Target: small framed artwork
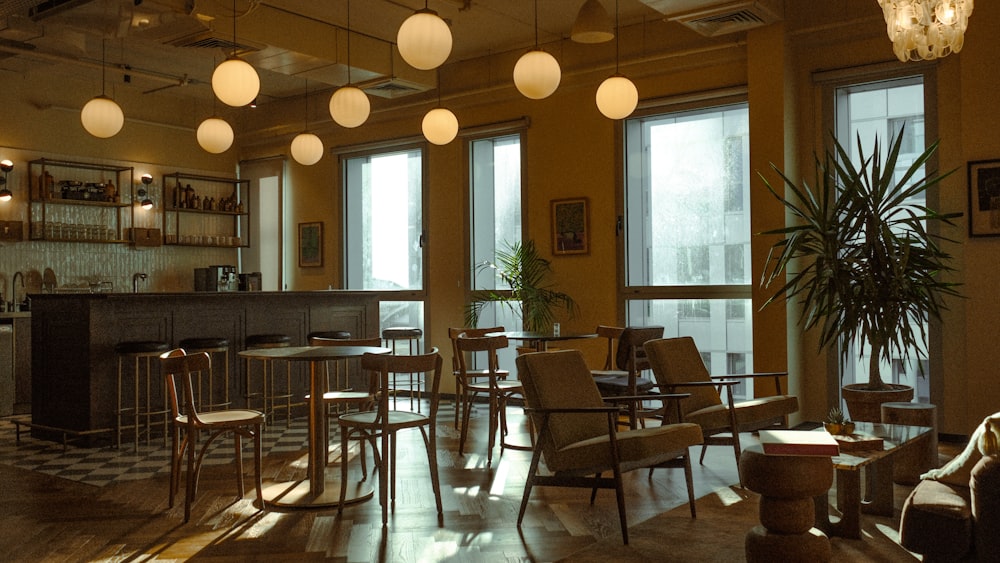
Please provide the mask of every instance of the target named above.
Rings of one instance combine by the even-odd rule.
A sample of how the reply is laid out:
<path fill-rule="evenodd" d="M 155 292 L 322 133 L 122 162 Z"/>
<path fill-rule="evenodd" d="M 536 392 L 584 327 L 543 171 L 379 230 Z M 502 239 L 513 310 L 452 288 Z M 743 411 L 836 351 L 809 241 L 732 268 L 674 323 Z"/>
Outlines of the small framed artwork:
<path fill-rule="evenodd" d="M 321 267 L 323 264 L 323 222 L 309 222 L 307 223 L 299 223 L 299 257 L 298 261 L 300 267 Z"/>
<path fill-rule="evenodd" d="M 1000 160 L 983 160 L 968 162 L 969 210 L 969 236 L 1000 236 Z"/>
<path fill-rule="evenodd" d="M 589 219 L 588 200 L 584 198 L 572 198 L 568 199 L 553 200 L 551 203 L 552 251 L 554 255 L 589 254 Z"/>

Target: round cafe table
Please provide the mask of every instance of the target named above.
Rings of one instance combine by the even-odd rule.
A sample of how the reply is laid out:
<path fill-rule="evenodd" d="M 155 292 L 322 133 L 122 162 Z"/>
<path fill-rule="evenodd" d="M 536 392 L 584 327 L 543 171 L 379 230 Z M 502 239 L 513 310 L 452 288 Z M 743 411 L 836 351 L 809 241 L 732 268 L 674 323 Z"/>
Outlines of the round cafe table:
<path fill-rule="evenodd" d="M 262 501 L 272 505 L 282 507 L 317 508 L 339 505 L 340 480 L 326 477 L 328 442 L 328 428 L 324 403 L 322 398 L 327 390 L 322 368 L 325 361 L 360 357 L 366 353 L 389 354 L 391 349 L 383 347 L 359 346 L 301 346 L 293 347 L 244 350 L 238 356 L 251 359 L 309 362 L 309 376 L 310 392 L 308 422 L 308 459 L 306 479 L 273 484 L 264 488 Z M 347 489 L 346 503 L 358 502 L 370 499 L 375 491 L 366 483 L 357 483 Z M 341 452 L 341 463 L 348 463 L 346 452 Z"/>
<path fill-rule="evenodd" d="M 599 335 L 595 333 L 572 333 L 562 332 L 558 335 L 548 332 L 526 331 L 506 331 L 500 332 L 488 333 L 487 336 L 506 336 L 508 339 L 522 341 L 528 346 L 533 346 L 536 351 L 546 351 L 549 342 L 561 341 L 577 339 L 584 339 L 595 338 Z"/>

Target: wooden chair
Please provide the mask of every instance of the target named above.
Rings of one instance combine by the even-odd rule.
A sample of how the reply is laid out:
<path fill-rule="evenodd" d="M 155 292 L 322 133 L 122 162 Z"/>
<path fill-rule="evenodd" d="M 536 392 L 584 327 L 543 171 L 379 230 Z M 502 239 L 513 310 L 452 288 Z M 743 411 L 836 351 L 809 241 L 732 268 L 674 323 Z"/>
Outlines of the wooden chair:
<path fill-rule="evenodd" d="M 264 413 L 253 410 L 221 410 L 199 413 L 196 408 L 192 373 L 206 371 L 211 368 L 211 357 L 206 353 L 186 354 L 183 349 L 174 349 L 160 355 L 161 370 L 166 379 L 172 422 L 172 433 L 170 495 L 169 506 L 173 508 L 174 498 L 179 487 L 182 460 L 187 456 L 187 468 L 184 521 L 189 522 L 190 510 L 196 493 L 202 460 L 208 448 L 216 438 L 224 433 L 232 432 L 234 437 L 237 482 L 239 498 L 244 496 L 241 437 L 253 439 L 256 495 L 263 507 L 261 472 L 262 447 L 261 433 L 265 418 Z M 208 432 L 208 438 L 199 449 L 199 436 L 202 431 Z"/>
<path fill-rule="evenodd" d="M 504 336 L 482 337 L 469 337 L 463 333 L 456 340 L 459 363 L 459 377 L 463 382 L 464 396 L 462 401 L 464 405 L 459 444 L 459 455 L 463 455 L 465 443 L 467 439 L 469 422 L 471 411 L 469 407 L 477 395 L 482 394 L 487 396 L 489 422 L 488 427 L 487 466 L 492 463 L 492 453 L 499 428 L 501 435 L 500 440 L 501 456 L 505 447 L 524 448 L 507 444 L 502 436 L 506 434 L 506 418 L 505 414 L 507 399 L 514 394 L 524 394 L 520 381 L 500 378 L 495 361 L 497 350 L 508 347 L 508 339 Z M 486 352 L 490 360 L 484 381 L 481 374 L 474 379 L 467 365 L 468 356 L 475 352 Z"/>
<path fill-rule="evenodd" d="M 798 410 L 797 397 L 781 394 L 781 378 L 788 375 L 783 372 L 714 376 L 710 375 L 691 336 L 652 340 L 644 345 L 655 378 L 660 389 L 666 392 L 682 391 L 691 393 L 692 397 L 682 403 L 682 420 L 699 425 L 705 438 L 700 458 L 702 464 L 707 445 L 732 445 L 737 465 L 741 454 L 739 433 L 784 426 L 788 415 Z M 738 402 L 734 401 L 732 388 L 742 380 L 754 378 L 774 378 L 777 395 Z M 666 421 L 676 420 L 675 416 L 667 412 Z M 722 388 L 727 395 L 724 403 L 720 394 Z"/>
<path fill-rule="evenodd" d="M 483 328 L 448 328 L 449 335 L 452 345 L 452 366 L 455 379 L 455 411 L 454 428 L 458 428 L 464 411 L 467 406 L 464 402 L 466 397 L 465 382 L 489 377 L 490 369 L 466 369 L 464 373 L 460 368 L 459 356 L 463 354 L 458 348 L 456 340 L 463 334 L 467 337 L 483 337 L 487 334 L 497 332 L 503 332 L 507 330 L 502 326 Z M 498 361 L 495 355 L 490 358 L 490 366 L 501 380 L 506 379 L 509 375 L 508 370 L 499 370 Z M 471 358 L 466 358 L 467 363 Z"/>
<path fill-rule="evenodd" d="M 396 496 L 396 432 L 409 428 L 419 428 L 426 446 L 432 487 L 435 495 L 439 524 L 443 513 L 436 457 L 436 437 L 437 415 L 439 404 L 442 361 L 437 348 L 433 348 L 428 354 L 411 356 L 367 354 L 361 358 L 361 368 L 369 372 L 378 383 L 379 392 L 375 410 L 342 415 L 337 419 L 341 432 L 341 450 L 347 452 L 349 439 L 371 440 L 380 439 L 382 456 L 375 461 L 379 474 L 379 489 L 383 528 L 387 525 L 388 511 L 393 510 Z M 389 395 L 392 388 L 392 379 L 396 373 L 414 373 L 423 375 L 425 381 L 429 382 L 429 394 L 430 406 L 428 414 L 403 410 L 390 409 Z M 340 502 L 337 514 L 342 513 L 345 501 L 348 476 L 348 465 L 346 458 L 342 464 Z"/>
<path fill-rule="evenodd" d="M 609 338 L 608 344 L 609 356 L 605 363 L 609 366 L 612 343 L 611 335 L 618 331 L 618 345 L 615 351 L 615 364 L 618 369 L 591 370 L 600 393 L 605 397 L 626 396 L 633 396 L 648 392 L 653 389 L 653 382 L 650 378 L 641 376 L 642 372 L 648 370 L 649 366 L 643 346 L 645 342 L 662 337 L 664 328 L 660 326 L 648 327 L 598 327 L 598 334 L 604 333 L 605 338 Z M 641 404 L 637 402 L 628 403 L 629 427 L 635 429 L 639 423 L 639 412 Z"/>
<path fill-rule="evenodd" d="M 623 431 L 617 431 L 618 407 L 606 405 L 579 350 L 528 353 L 518 357 L 516 363 L 524 388 L 526 408 L 538 431 L 517 522 L 521 526 L 533 486 L 562 486 L 592 488 L 591 503 L 595 499 L 598 488 L 615 489 L 623 541 L 627 545 L 628 539 L 622 473 L 639 468 L 672 466 L 684 468 L 691 515 L 695 517 L 695 502 L 689 448 L 702 442 L 701 432 L 697 424 L 681 423 Z M 673 395 L 650 395 L 627 398 L 633 400 L 654 398 L 666 401 L 681 400 L 687 394 Z M 539 474 L 538 465 L 543 456 L 549 474 Z M 602 476 L 610 470 L 612 477 Z"/>

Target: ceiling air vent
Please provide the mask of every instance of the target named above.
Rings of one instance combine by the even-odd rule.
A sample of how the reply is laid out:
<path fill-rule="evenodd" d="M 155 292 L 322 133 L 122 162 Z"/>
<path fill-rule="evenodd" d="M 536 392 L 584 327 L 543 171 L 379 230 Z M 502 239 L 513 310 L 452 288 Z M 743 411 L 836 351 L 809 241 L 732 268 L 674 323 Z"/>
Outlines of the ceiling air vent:
<path fill-rule="evenodd" d="M 420 84 L 395 77 L 379 79 L 358 85 L 362 90 L 368 94 L 384 98 L 391 99 L 427 91 L 431 88 L 425 84 Z"/>
<path fill-rule="evenodd" d="M 667 19 L 675 21 L 692 29 L 705 36 L 711 37 L 739 32 L 781 21 L 781 7 L 774 1 L 752 1 L 720 3 L 685 13 L 670 15 Z"/>

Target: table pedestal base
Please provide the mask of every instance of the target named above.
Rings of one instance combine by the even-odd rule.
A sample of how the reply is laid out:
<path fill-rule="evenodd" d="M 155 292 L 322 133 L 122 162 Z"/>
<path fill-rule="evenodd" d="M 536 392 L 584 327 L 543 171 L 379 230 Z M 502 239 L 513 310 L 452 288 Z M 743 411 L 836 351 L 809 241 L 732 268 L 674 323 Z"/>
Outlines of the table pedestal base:
<path fill-rule="evenodd" d="M 271 506 L 286 508 L 313 508 L 339 506 L 340 481 L 335 479 L 327 479 L 323 491 L 317 495 L 311 492 L 310 482 L 306 480 L 292 481 L 273 484 L 263 488 L 263 501 Z M 373 497 L 374 493 L 373 487 L 365 482 L 354 482 L 348 484 L 344 505 L 365 501 Z"/>

